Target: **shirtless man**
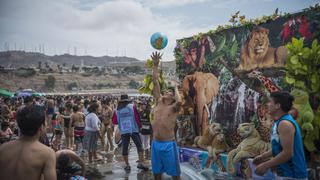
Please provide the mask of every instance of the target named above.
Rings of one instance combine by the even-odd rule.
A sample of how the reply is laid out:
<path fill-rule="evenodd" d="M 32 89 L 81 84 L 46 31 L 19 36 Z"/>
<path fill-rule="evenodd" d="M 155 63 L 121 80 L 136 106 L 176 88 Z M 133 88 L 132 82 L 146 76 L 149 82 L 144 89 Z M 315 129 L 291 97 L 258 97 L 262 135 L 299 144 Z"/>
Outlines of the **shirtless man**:
<path fill-rule="evenodd" d="M 160 94 L 160 86 L 158 80 L 158 68 L 161 57 L 160 53 L 154 52 L 151 57 L 153 61 L 153 77 L 154 89 L 153 93 L 155 100 L 154 116 L 154 120 L 152 123 L 153 134 L 152 149 L 152 169 L 155 179 L 156 180 L 161 179 L 162 173 L 165 172 L 173 177 L 173 179 L 180 179 L 180 174 L 181 174 L 178 156 L 177 151 L 177 145 L 175 140 L 175 136 L 174 127 L 175 129 L 177 115 L 181 105 L 181 99 L 179 95 L 178 88 L 170 88 L 164 92 L 164 96 Z"/>
<path fill-rule="evenodd" d="M 41 107 L 37 106 L 28 106 L 21 109 L 17 112 L 17 120 L 22 136 L 17 140 L 6 143 L 0 146 L 0 170 L 1 168 L 0 179 L 7 179 L 22 180 L 27 179 L 34 180 L 43 178 L 46 180 L 56 180 L 56 159 L 54 151 L 48 147 L 42 144 L 38 141 L 41 131 L 45 131 L 45 113 Z"/>
<path fill-rule="evenodd" d="M 79 145 L 81 142 L 83 146 L 84 131 L 85 125 L 84 118 L 85 120 L 85 116 L 81 111 L 80 113 L 79 107 L 76 103 L 72 108 L 73 108 L 73 113 L 71 115 L 70 127 L 74 127 L 74 138 L 76 146 L 76 151 L 80 150 L 79 149 Z M 73 142 L 72 140 L 71 142 Z"/>
<path fill-rule="evenodd" d="M 106 147 L 106 151 L 108 152 L 110 146 L 110 151 L 113 151 L 114 148 L 112 138 L 113 131 L 112 128 L 112 122 L 111 124 L 112 119 L 113 111 L 110 104 L 110 99 L 106 100 L 102 100 L 101 104 L 102 108 L 101 111 L 101 116 L 100 116 L 102 124 L 101 129 L 101 134 L 103 139 L 105 137 L 105 133 L 107 133 L 108 143 Z M 102 140 L 103 144 L 102 144 L 104 148 L 105 143 L 104 139 Z"/>

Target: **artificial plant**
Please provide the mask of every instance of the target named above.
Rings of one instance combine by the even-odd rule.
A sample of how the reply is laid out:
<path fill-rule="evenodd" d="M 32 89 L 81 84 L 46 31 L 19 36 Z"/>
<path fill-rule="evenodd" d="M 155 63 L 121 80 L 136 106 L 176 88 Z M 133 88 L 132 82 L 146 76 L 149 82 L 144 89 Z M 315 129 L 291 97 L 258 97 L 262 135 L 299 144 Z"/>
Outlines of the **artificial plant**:
<path fill-rule="evenodd" d="M 296 89 L 300 89 L 302 92 L 306 92 L 311 98 L 307 98 L 303 104 L 308 104 L 310 99 L 319 99 L 320 97 L 320 47 L 316 39 L 312 42 L 311 47 L 305 47 L 304 42 L 304 38 L 298 39 L 292 37 L 292 43 L 287 44 L 288 54 L 286 65 L 286 72 L 285 81 L 294 87 L 293 94 L 295 94 Z M 313 107 L 313 111 L 312 121 L 308 116 L 309 119 L 307 123 L 311 123 L 312 126 L 299 123 L 302 128 L 303 132 L 303 137 L 304 143 L 308 151 L 312 152 L 316 150 L 314 144 L 315 140 L 319 139 L 320 121 L 320 107 Z M 306 114 L 306 110 L 301 109 L 304 112 L 299 112 L 298 122 L 304 122 L 302 115 Z M 301 94 L 295 98 L 302 98 Z"/>
<path fill-rule="evenodd" d="M 149 94 L 152 95 L 152 93 L 154 86 L 151 74 L 146 74 L 144 77 L 143 84 L 144 85 L 139 88 L 139 93 Z M 160 70 L 159 77 L 158 81 L 159 81 L 160 89 L 162 92 L 165 88 L 166 90 L 167 85 L 164 79 L 164 76 L 162 70 Z M 148 59 L 145 64 L 146 68 L 150 70 L 152 70 L 153 66 L 153 63 L 151 59 Z"/>

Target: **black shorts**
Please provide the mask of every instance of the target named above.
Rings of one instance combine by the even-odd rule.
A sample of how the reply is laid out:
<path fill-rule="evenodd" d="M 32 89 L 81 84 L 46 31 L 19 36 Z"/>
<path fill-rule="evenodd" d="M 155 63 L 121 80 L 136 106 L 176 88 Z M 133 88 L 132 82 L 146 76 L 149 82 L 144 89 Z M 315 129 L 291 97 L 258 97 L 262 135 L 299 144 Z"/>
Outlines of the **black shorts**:
<path fill-rule="evenodd" d="M 122 145 L 122 155 L 128 155 L 128 148 L 130 141 L 130 136 L 131 138 L 134 142 L 137 148 L 138 153 L 139 152 L 143 152 L 142 144 L 139 133 L 131 133 L 133 134 L 127 133 L 129 134 L 123 134 L 121 135 Z"/>
<path fill-rule="evenodd" d="M 55 136 L 56 135 L 62 135 L 63 133 L 63 131 L 59 129 L 54 129 Z"/>

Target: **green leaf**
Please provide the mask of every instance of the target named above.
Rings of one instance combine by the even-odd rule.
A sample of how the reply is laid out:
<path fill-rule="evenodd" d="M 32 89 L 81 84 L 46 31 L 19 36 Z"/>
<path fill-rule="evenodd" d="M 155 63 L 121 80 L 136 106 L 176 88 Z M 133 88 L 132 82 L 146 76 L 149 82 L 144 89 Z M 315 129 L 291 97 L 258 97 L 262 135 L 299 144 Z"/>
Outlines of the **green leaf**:
<path fill-rule="evenodd" d="M 144 78 L 143 83 L 145 84 L 149 84 L 152 80 L 152 76 L 150 75 L 146 75 Z"/>
<path fill-rule="evenodd" d="M 230 50 L 230 56 L 233 60 L 235 58 L 237 51 L 238 45 L 237 41 L 234 41 Z"/>
<path fill-rule="evenodd" d="M 287 75 L 285 78 L 286 82 L 289 84 L 293 84 L 295 81 L 295 79 Z"/>
<path fill-rule="evenodd" d="M 220 51 L 225 45 L 226 41 L 226 37 L 224 33 L 221 37 L 222 38 L 220 42 L 219 42 L 217 47 L 216 52 Z"/>
<path fill-rule="evenodd" d="M 290 58 L 290 62 L 295 65 L 298 64 L 299 60 L 298 56 L 295 55 Z"/>
<path fill-rule="evenodd" d="M 316 38 L 315 40 L 313 40 L 311 47 L 311 49 L 316 49 L 320 46 L 318 46 L 318 42 Z"/>
<path fill-rule="evenodd" d="M 139 93 L 142 93 L 140 94 L 144 93 L 145 89 L 145 87 L 141 87 L 138 89 Z"/>
<path fill-rule="evenodd" d="M 146 63 L 145 64 L 147 68 L 151 69 L 153 66 L 153 61 L 151 59 L 147 59 Z"/>
<path fill-rule="evenodd" d="M 319 93 L 319 87 L 320 87 L 319 83 L 311 83 L 311 91 L 315 93 Z"/>
<path fill-rule="evenodd" d="M 294 86 L 298 88 L 304 89 L 305 87 L 305 83 L 302 81 L 295 81 Z"/>
<path fill-rule="evenodd" d="M 154 84 L 152 83 L 150 83 L 148 88 L 151 90 L 153 90 L 154 86 Z"/>

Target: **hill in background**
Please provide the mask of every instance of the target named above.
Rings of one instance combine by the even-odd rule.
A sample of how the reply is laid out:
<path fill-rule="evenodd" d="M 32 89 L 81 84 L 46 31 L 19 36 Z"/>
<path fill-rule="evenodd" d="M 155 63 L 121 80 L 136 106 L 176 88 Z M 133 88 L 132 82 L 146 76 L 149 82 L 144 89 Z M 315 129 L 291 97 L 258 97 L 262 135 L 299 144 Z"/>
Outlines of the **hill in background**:
<path fill-rule="evenodd" d="M 73 90 L 90 90 L 113 89 L 137 89 L 142 83 L 144 75 L 148 72 L 145 67 L 145 61 L 141 61 L 137 59 L 128 57 L 116 57 L 104 56 L 100 57 L 86 56 L 76 56 L 68 54 L 51 56 L 39 53 L 19 51 L 7 51 L 5 52 L 0 52 L 0 87 L 13 91 L 19 89 L 30 88 L 42 92 L 65 92 Z M 166 76 L 171 78 L 175 78 L 175 62 L 162 62 L 162 68 Z M 53 88 L 48 88 L 48 79 L 52 78 L 53 77 L 55 82 Z"/>

